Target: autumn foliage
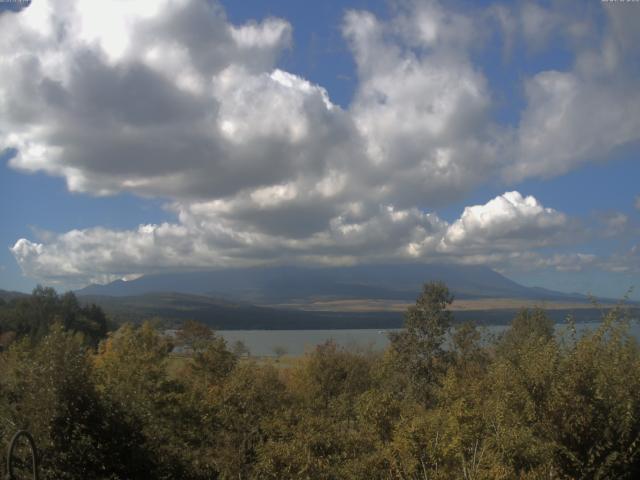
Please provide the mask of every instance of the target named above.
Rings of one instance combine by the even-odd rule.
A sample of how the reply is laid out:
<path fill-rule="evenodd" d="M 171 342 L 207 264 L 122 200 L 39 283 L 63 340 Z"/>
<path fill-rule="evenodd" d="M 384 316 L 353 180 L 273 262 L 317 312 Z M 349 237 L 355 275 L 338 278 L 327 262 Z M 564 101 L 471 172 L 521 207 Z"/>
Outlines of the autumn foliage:
<path fill-rule="evenodd" d="M 609 312 L 596 330 L 579 336 L 570 321 L 559 334 L 542 310 L 522 310 L 513 321 L 511 328 L 497 338 L 489 338 L 471 324 L 456 324 L 448 307 L 452 299 L 444 284 L 428 284 L 406 316 L 406 328 L 392 336 L 385 352 L 346 349 L 329 342 L 289 364 L 241 357 L 231 351 L 222 338 L 191 322 L 175 341 L 189 342 L 193 350 L 178 363 L 171 353 L 172 343 L 149 324 L 136 327 L 126 324 L 110 334 L 95 349 L 84 337 L 57 323 L 39 341 L 19 340 L 0 355 L 0 441 L 4 443 L 17 427 L 31 430 L 41 451 L 44 478 L 57 479 L 444 479 L 631 479 L 640 477 L 640 349 L 629 331 L 629 320 L 621 308 Z"/>

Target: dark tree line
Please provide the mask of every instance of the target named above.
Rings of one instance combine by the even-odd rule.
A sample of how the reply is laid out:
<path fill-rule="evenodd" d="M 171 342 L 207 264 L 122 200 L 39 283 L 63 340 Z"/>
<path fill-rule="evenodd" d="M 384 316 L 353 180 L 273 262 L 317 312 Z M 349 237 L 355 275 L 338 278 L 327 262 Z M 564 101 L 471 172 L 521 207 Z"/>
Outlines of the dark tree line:
<path fill-rule="evenodd" d="M 66 330 L 82 334 L 89 345 L 96 346 L 106 335 L 109 327 L 107 319 L 102 309 L 95 305 L 81 305 L 74 293 L 70 292 L 59 295 L 53 288 L 38 286 L 33 291 L 31 295 L 12 299 L 8 301 L 0 301 L 0 335 L 3 340 L 2 344 L 6 344 L 15 339 L 28 338 L 31 342 L 36 343 L 46 336 L 54 324 L 59 324 Z"/>

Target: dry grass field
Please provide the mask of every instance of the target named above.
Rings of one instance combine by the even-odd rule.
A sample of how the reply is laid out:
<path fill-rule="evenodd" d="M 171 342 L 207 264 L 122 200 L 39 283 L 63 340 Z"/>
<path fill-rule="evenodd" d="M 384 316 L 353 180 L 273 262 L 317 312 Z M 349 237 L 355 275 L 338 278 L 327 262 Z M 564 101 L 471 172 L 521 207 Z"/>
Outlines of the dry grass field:
<path fill-rule="evenodd" d="M 270 305 L 270 307 L 320 312 L 402 312 L 413 303 L 384 300 L 370 299 L 348 299 L 346 300 L 315 300 L 310 302 L 290 303 Z M 483 299 L 469 299 L 455 300 L 450 308 L 455 311 L 509 310 L 538 307 L 548 310 L 589 309 L 595 308 L 589 301 L 581 302 L 565 302 L 510 298 L 487 298 Z M 601 305 L 606 307 L 611 306 L 603 302 Z"/>

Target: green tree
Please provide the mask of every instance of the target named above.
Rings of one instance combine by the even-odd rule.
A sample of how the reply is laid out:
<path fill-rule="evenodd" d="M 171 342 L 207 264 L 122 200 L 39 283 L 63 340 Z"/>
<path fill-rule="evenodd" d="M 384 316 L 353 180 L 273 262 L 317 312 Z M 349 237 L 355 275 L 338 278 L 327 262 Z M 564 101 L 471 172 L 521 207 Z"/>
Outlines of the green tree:
<path fill-rule="evenodd" d="M 0 438 L 5 441 L 18 429 L 28 429 L 35 438 L 41 460 L 41 471 L 43 478 L 78 479 L 145 478 L 150 469 L 149 459 L 139 444 L 140 437 L 133 426 L 123 421 L 122 412 L 103 401 L 93 384 L 91 362 L 86 347 L 79 336 L 63 330 L 60 325 L 53 325 L 49 334 L 33 347 L 26 339 L 15 344 L 0 357 Z"/>
<path fill-rule="evenodd" d="M 594 331 L 579 338 L 574 344 L 567 347 L 558 368 L 560 381 L 555 384 L 551 394 L 544 426 L 547 436 L 554 447 L 554 464 L 560 475 L 570 478 L 602 478 L 631 479 L 640 477 L 640 349 L 637 341 L 629 332 L 629 324 L 620 310 L 614 309 L 606 315 L 601 325 Z"/>
<path fill-rule="evenodd" d="M 444 283 L 440 282 L 431 282 L 424 285 L 423 290 L 413 306 L 409 307 L 405 315 L 404 330 L 390 334 L 391 347 L 399 369 L 407 376 L 414 395 L 424 402 L 430 401 L 432 387 L 438 384 L 440 379 L 446 370 L 448 357 L 447 353 L 443 347 L 446 335 L 454 318 L 448 307 L 453 301 L 453 297 Z"/>
<path fill-rule="evenodd" d="M 262 367 L 253 362 L 247 362 L 238 365 L 219 388 L 210 390 L 209 399 L 215 410 L 215 416 L 211 418 L 209 429 L 214 433 L 209 454 L 222 479 L 257 478 L 255 470 L 261 448 L 268 438 L 268 420 L 280 416 L 288 402 L 284 384 L 280 380 L 276 369 L 268 366 Z"/>
<path fill-rule="evenodd" d="M 178 344 L 186 346 L 190 348 L 195 352 L 199 352 L 206 348 L 208 344 L 213 338 L 214 334 L 211 328 L 199 322 L 192 320 L 186 320 L 178 331 L 176 336 L 176 340 Z"/>
<path fill-rule="evenodd" d="M 102 309 L 95 305 L 82 306 L 71 291 L 59 296 L 53 288 L 37 286 L 31 296 L 13 299 L 0 310 L 0 332 L 14 332 L 16 338 L 28 337 L 32 343 L 36 343 L 47 334 L 54 323 L 58 323 L 68 330 L 81 333 L 85 342 L 93 347 L 97 346 L 98 342 L 105 337 L 108 329 L 107 319 Z"/>
<path fill-rule="evenodd" d="M 519 311 L 513 320 L 510 326 L 499 339 L 498 344 L 498 349 L 500 354 L 509 356 L 517 354 L 518 349 L 532 342 L 548 342 L 554 337 L 554 322 L 543 309 L 537 308 L 530 309 L 524 308 Z"/>
<path fill-rule="evenodd" d="M 350 351 L 339 347 L 334 341 L 330 340 L 317 346 L 314 351 L 305 355 L 292 371 L 290 385 L 293 393 L 307 406 L 316 412 L 321 408 L 327 409 L 332 402 L 339 402 L 345 405 L 353 404 L 351 400 L 367 390 L 371 384 L 371 372 L 372 360 L 356 351 Z"/>
<path fill-rule="evenodd" d="M 224 338 L 213 333 L 208 341 L 200 343 L 197 350 L 193 354 L 191 360 L 188 364 L 188 370 L 189 378 L 198 382 L 202 388 L 206 389 L 213 385 L 218 385 L 232 372 L 237 363 L 237 356 L 232 352 L 228 350 L 226 342 Z"/>
<path fill-rule="evenodd" d="M 111 404 L 116 406 L 124 413 L 127 423 L 138 425 L 143 438 L 143 447 L 155 461 L 156 469 L 151 476 L 155 478 L 191 478 L 196 474 L 192 473 L 189 453 L 185 447 L 185 439 L 192 439 L 193 435 L 190 429 L 197 428 L 192 415 L 187 410 L 190 404 L 185 401 L 184 386 L 178 382 L 170 379 L 167 370 L 168 355 L 172 348 L 171 342 L 159 334 L 148 321 L 138 327 L 127 324 L 121 327 L 100 344 L 99 350 L 94 360 L 96 385 L 102 396 Z"/>

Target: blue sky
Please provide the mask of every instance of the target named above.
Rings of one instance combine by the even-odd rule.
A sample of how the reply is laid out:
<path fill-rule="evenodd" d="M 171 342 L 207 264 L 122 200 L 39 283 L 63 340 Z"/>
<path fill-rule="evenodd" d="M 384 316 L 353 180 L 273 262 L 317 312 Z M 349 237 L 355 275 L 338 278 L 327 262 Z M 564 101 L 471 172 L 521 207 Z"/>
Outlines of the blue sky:
<path fill-rule="evenodd" d="M 124 4 L 44 0 L 16 12 L 0 13 L 0 181 L 2 226 L 0 232 L 0 289 L 27 291 L 40 282 L 62 289 L 157 272 L 263 264 L 343 264 L 405 261 L 485 264 L 524 284 L 618 298 L 640 280 L 640 98 L 639 5 L 592 2 L 272 2 L 140 1 L 135 8 Z"/>

